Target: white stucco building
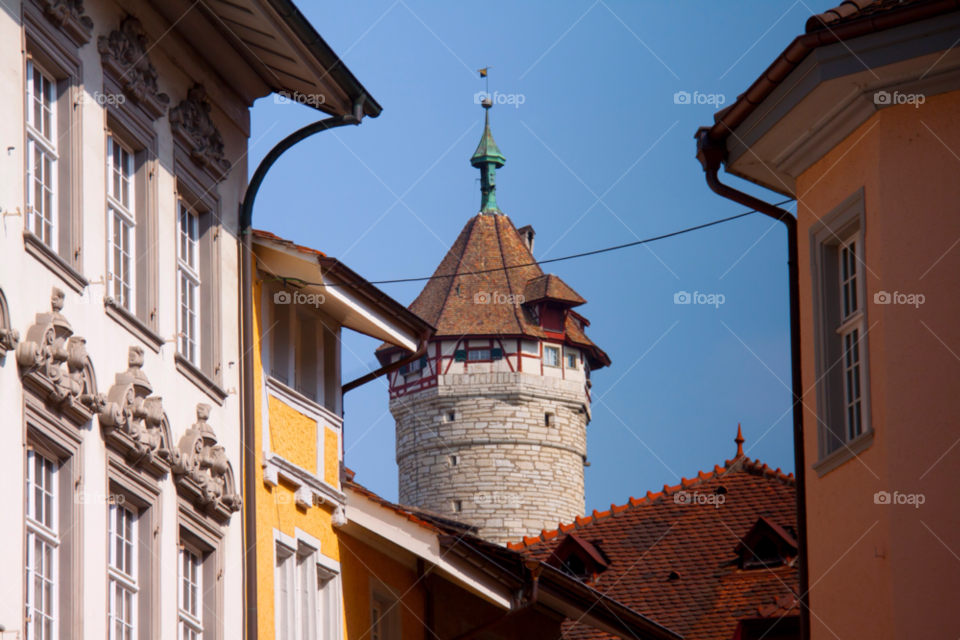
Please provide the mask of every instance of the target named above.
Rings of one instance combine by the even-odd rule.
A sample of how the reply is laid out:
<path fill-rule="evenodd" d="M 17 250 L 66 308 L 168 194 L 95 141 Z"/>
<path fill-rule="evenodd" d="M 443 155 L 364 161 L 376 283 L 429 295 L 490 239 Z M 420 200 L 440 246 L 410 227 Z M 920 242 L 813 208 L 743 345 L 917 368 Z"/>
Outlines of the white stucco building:
<path fill-rule="evenodd" d="M 5 98 L 0 106 L 0 214 L 0 478 L 7 489 L 0 494 L 0 626 L 28 639 L 214 639 L 242 637 L 244 624 L 241 472 L 240 341 L 238 211 L 246 187 L 250 109 L 255 99 L 284 91 L 327 113 L 350 113 L 356 103 L 369 116 L 380 110 L 293 5 L 283 0 L 237 0 L 233 2 L 70 0 L 7 0 L 0 11 L 0 82 Z"/>

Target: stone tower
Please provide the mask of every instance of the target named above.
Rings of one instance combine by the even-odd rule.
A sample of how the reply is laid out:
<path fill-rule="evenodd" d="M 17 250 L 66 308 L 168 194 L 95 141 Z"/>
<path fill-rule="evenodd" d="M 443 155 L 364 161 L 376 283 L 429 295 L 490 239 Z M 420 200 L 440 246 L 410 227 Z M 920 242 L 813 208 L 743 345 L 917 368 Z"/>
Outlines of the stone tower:
<path fill-rule="evenodd" d="M 607 355 L 585 335 L 589 321 L 573 309 L 587 302 L 557 276 L 543 273 L 532 257 L 534 230 L 528 226 L 518 230 L 496 204 L 496 170 L 505 163 L 489 128 L 489 103 L 483 104 L 487 111 L 484 134 L 470 163 L 481 170 L 481 211 L 469 220 L 431 279 L 409 308 L 438 329 L 424 356 L 418 361 L 389 375 L 390 409 L 396 421 L 400 503 L 439 513 L 478 526 L 482 537 L 500 543 L 515 541 L 583 515 L 587 425 L 590 420 L 590 373 L 611 363 Z M 376 354 L 382 363 L 394 362 L 410 354 L 385 344 Z"/>

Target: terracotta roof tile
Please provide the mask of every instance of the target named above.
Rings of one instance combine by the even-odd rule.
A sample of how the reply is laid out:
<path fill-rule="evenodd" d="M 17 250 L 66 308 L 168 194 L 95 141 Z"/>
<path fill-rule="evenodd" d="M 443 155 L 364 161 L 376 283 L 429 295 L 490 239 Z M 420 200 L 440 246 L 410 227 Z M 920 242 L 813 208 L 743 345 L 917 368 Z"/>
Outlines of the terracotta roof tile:
<path fill-rule="evenodd" d="M 760 608 L 771 615 L 795 615 L 797 608 L 779 604 L 793 599 L 798 585 L 798 569 L 790 563 L 777 567 L 743 570 L 734 551 L 740 539 L 762 518 L 788 535 L 796 526 L 795 480 L 792 476 L 743 456 L 675 485 L 639 499 L 631 497 L 627 503 L 586 517 L 508 546 L 539 560 L 546 560 L 572 532 L 601 551 L 610 560 L 609 568 L 598 577 L 595 588 L 689 639 L 729 640 L 739 620 L 757 617 Z M 713 497 L 723 486 L 724 504 L 686 504 L 674 498 L 680 490 Z M 566 638 L 595 639 L 612 637 L 570 620 L 563 625 Z"/>
<path fill-rule="evenodd" d="M 259 238 L 271 241 L 275 244 L 296 250 L 305 253 L 326 257 L 327 254 L 311 248 L 296 244 L 293 242 L 282 238 L 270 232 L 262 230 L 253 230 L 253 235 Z"/>
<path fill-rule="evenodd" d="M 502 214 L 479 214 L 469 220 L 421 292 L 409 307 L 411 311 L 436 328 L 436 338 L 474 336 L 529 336 L 540 340 L 549 337 L 533 317 L 530 307 L 524 304 L 477 304 L 475 296 L 481 293 L 520 297 L 526 302 L 548 299 L 564 302 L 568 307 L 586 304 L 585 300 L 557 276 L 543 273 L 509 217 Z M 592 369 L 610 365 L 610 357 L 589 339 L 580 325 L 589 326 L 589 322 L 577 313 L 568 313 L 565 325 L 566 341 L 583 348 L 593 357 Z M 377 352 L 389 349 L 389 345 L 382 345 Z"/>

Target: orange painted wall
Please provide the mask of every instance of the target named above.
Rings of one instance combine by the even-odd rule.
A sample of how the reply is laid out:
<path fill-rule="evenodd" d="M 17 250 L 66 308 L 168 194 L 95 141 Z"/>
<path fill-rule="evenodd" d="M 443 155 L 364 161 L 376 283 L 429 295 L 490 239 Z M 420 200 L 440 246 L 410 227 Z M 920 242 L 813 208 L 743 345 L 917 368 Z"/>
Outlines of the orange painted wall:
<path fill-rule="evenodd" d="M 960 278 L 960 248 L 949 249 L 960 237 L 960 91 L 928 98 L 919 109 L 904 105 L 881 110 L 798 179 L 801 316 L 805 412 L 805 440 L 813 638 L 952 638 L 957 636 L 954 601 L 960 592 L 960 565 L 954 553 L 960 553 L 960 497 L 953 487 L 960 467 L 960 447 L 944 455 L 960 436 L 956 426 L 960 372 L 960 296 L 956 295 Z M 818 459 L 809 227 L 863 186 L 865 193 L 865 234 L 866 290 L 873 445 L 858 457 L 820 478 L 810 467 Z M 882 491 L 925 495 L 922 507 L 874 504 L 874 493 Z M 926 300 L 920 307 L 874 304 L 874 293 L 924 294 Z"/>
<path fill-rule="evenodd" d="M 387 585 L 392 592 L 402 597 L 402 602 L 396 605 L 395 610 L 400 612 L 401 634 L 404 639 L 419 639 L 425 637 L 423 622 L 425 601 L 422 586 L 417 584 L 417 571 L 409 568 L 359 540 L 346 535 L 340 535 L 340 557 L 342 572 L 342 586 L 345 610 L 346 640 L 370 640 L 371 580 L 379 581 Z"/>
<path fill-rule="evenodd" d="M 256 482 L 258 605 L 258 629 L 261 640 L 275 639 L 274 582 L 274 529 L 293 537 L 297 527 L 321 541 L 321 554 L 340 562 L 340 545 L 332 523 L 332 509 L 329 503 L 308 509 L 297 506 L 294 499 L 294 488 L 281 480 L 280 485 L 272 489 L 263 483 L 262 458 L 262 377 L 260 339 L 254 343 L 254 370 Z M 274 398 L 270 398 L 271 447 L 289 460 L 309 470 L 316 471 L 316 422 L 302 415 Z M 325 461 L 324 478 L 338 487 L 339 448 L 334 446 L 331 453 L 329 434 L 325 434 Z M 259 337 L 261 324 L 261 281 L 254 280 L 254 335 Z"/>

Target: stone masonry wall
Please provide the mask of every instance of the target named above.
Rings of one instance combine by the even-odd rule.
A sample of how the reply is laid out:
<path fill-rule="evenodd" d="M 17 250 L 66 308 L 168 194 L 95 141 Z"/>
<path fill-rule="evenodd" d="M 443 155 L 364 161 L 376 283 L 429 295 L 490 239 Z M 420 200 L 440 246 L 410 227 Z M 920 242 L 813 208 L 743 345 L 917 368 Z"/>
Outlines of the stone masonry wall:
<path fill-rule="evenodd" d="M 397 454 L 400 502 L 437 512 L 480 527 L 480 536 L 498 543 L 518 540 L 524 535 L 538 535 L 543 528 L 555 528 L 559 522 L 570 522 L 584 511 L 584 461 L 586 454 L 586 426 L 590 418 L 584 384 L 522 373 L 483 373 L 441 376 L 437 386 L 422 392 L 391 399 L 390 408 L 397 425 Z M 552 413 L 552 424 L 547 427 L 544 413 Z"/>

